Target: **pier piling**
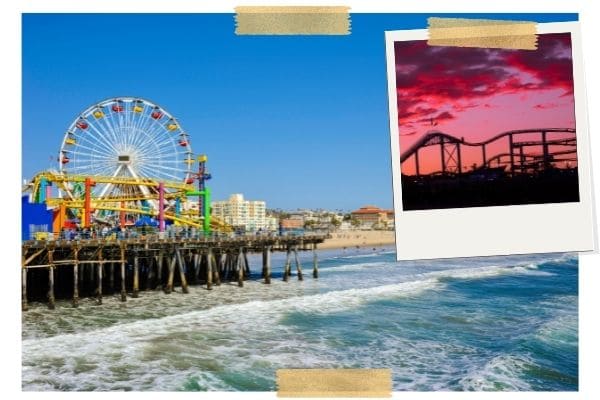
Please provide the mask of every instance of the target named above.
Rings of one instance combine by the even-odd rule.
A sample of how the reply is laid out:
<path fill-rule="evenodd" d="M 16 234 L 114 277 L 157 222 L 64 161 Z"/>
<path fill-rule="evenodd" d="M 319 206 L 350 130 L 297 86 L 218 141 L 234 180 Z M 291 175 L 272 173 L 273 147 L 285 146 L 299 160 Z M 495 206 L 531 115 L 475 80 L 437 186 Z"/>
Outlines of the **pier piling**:
<path fill-rule="evenodd" d="M 120 297 L 122 302 L 125 302 L 127 298 L 126 293 L 126 267 L 125 248 L 122 244 L 120 247 L 121 264 L 120 268 L 121 282 L 121 288 Z"/>
<path fill-rule="evenodd" d="M 79 250 L 76 245 L 73 249 L 73 289 L 72 306 L 76 309 L 79 305 Z"/>
<path fill-rule="evenodd" d="M 114 293 L 115 288 L 114 283 L 115 283 L 114 276 L 115 264 L 114 262 L 110 262 L 109 267 L 109 286 L 111 295 L 113 293 Z"/>
<path fill-rule="evenodd" d="M 217 267 L 219 271 L 221 279 L 226 280 L 227 280 L 227 273 L 226 269 L 227 265 L 227 252 L 221 249 L 220 254 L 216 255 L 217 259 Z"/>
<path fill-rule="evenodd" d="M 291 274 L 291 250 L 289 246 L 287 247 L 287 251 L 286 260 L 284 266 L 283 281 L 287 282 L 288 281 Z"/>
<path fill-rule="evenodd" d="M 24 266 L 22 266 L 22 311 L 26 311 L 28 310 L 27 289 L 27 268 Z"/>
<path fill-rule="evenodd" d="M 210 247 L 207 251 L 206 258 L 207 272 L 207 276 L 206 280 L 207 290 L 212 290 L 213 270 L 212 250 Z"/>
<path fill-rule="evenodd" d="M 213 275 L 213 280 L 216 286 L 220 286 L 221 284 L 220 274 L 219 267 L 215 254 L 211 248 L 211 256 Z"/>
<path fill-rule="evenodd" d="M 156 255 L 157 275 L 157 284 L 155 285 L 155 289 L 158 288 L 162 288 L 163 272 L 163 263 L 164 257 L 163 250 L 160 250 L 157 256 Z"/>
<path fill-rule="evenodd" d="M 313 244 L 313 278 L 317 279 L 318 277 L 318 264 L 317 249 L 317 245 L 315 244 Z"/>
<path fill-rule="evenodd" d="M 247 250 L 245 247 L 243 250 L 244 272 L 244 276 L 246 277 L 250 277 L 251 273 L 250 270 L 249 263 L 247 255 Z"/>
<path fill-rule="evenodd" d="M 136 249 L 134 256 L 133 284 L 132 297 L 136 299 L 139 295 L 139 257 Z"/>
<path fill-rule="evenodd" d="M 165 293 L 168 294 L 172 293 L 173 287 L 174 275 L 174 271 L 176 263 L 176 257 L 175 252 L 173 252 L 169 265 L 167 284 L 165 289 Z"/>
<path fill-rule="evenodd" d="M 100 305 L 102 304 L 102 294 L 103 272 L 103 267 L 102 248 L 99 248 L 98 252 L 97 275 L 97 285 L 96 296 L 97 304 Z"/>
<path fill-rule="evenodd" d="M 266 284 L 270 284 L 271 282 L 271 257 L 270 259 L 271 251 L 270 246 L 265 246 L 263 249 L 263 273 L 264 283 Z"/>
<path fill-rule="evenodd" d="M 239 287 L 243 287 L 244 283 L 243 281 L 244 279 L 244 269 L 245 269 L 244 265 L 244 261 L 243 257 L 244 257 L 243 249 L 241 248 L 240 247 L 237 259 L 238 285 Z"/>
<path fill-rule="evenodd" d="M 297 272 L 299 282 L 303 280 L 302 268 L 301 267 L 297 250 L 297 246 L 295 246 L 294 250 L 294 254 Z"/>
<path fill-rule="evenodd" d="M 201 259 L 202 255 L 201 255 L 200 251 L 196 251 L 193 255 L 193 277 L 192 282 L 194 283 L 198 283 L 200 279 L 199 278 L 201 262 L 200 263 Z"/>
<path fill-rule="evenodd" d="M 48 309 L 54 309 L 55 307 L 54 280 L 54 265 L 53 256 L 54 250 L 48 250 L 48 264 L 49 262 L 48 271 Z"/>
<path fill-rule="evenodd" d="M 153 257 L 149 256 L 148 258 L 147 256 L 147 270 L 148 268 L 146 279 L 146 285 L 145 290 L 149 290 L 152 286 L 152 283 L 155 279 L 154 275 L 155 275 L 154 269 L 155 267 L 155 257 Z"/>
<path fill-rule="evenodd" d="M 186 294 L 189 292 L 187 284 L 187 282 L 185 274 L 185 268 L 184 259 L 182 255 L 181 254 L 180 249 L 175 249 L 175 253 L 177 260 L 178 269 L 179 269 L 181 285 L 182 289 L 182 293 Z"/>

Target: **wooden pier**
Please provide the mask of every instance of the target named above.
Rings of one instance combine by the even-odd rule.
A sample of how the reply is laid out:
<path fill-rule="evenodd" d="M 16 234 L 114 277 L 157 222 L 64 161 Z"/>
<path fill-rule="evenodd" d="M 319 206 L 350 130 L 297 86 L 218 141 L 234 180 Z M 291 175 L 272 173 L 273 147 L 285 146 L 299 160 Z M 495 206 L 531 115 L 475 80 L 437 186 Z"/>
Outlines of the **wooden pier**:
<path fill-rule="evenodd" d="M 180 287 L 182 293 L 188 293 L 188 285 L 205 285 L 208 291 L 224 282 L 236 282 L 242 288 L 245 279 L 252 276 L 247 253 L 262 253 L 261 277 L 266 285 L 271 282 L 271 252 L 280 251 L 287 253 L 283 271 L 283 280 L 288 281 L 292 274 L 292 262 L 294 262 L 299 280 L 304 279 L 297 251 L 313 251 L 313 278 L 318 278 L 317 245 L 326 240 L 326 235 L 305 236 L 253 236 L 163 239 L 156 237 L 117 240 L 113 239 L 62 240 L 44 241 L 27 241 L 22 243 L 22 311 L 28 310 L 28 301 L 47 301 L 49 309 L 54 309 L 56 299 L 71 298 L 73 307 L 78 307 L 80 297 L 95 297 L 97 304 L 102 304 L 103 295 L 120 294 L 121 301 L 126 301 L 128 296 L 136 298 L 142 290 L 163 290 L 167 294 L 173 292 L 175 287 Z"/>

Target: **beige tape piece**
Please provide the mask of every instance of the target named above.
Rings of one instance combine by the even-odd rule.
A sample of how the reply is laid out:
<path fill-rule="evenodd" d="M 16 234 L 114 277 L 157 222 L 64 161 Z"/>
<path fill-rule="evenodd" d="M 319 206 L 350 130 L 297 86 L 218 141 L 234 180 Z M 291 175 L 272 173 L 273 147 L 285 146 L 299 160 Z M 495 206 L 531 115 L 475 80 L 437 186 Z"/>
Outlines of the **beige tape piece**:
<path fill-rule="evenodd" d="M 535 22 L 474 19 L 446 18 L 430 17 L 428 20 L 429 46 L 448 46 L 516 49 L 533 50 L 537 49 L 537 26 Z"/>
<path fill-rule="evenodd" d="M 349 7 L 345 6 L 263 6 L 240 6 L 235 8 L 236 14 L 236 27 L 235 34 L 240 35 L 350 35 L 350 22 Z"/>
<path fill-rule="evenodd" d="M 391 369 L 281 369 L 276 372 L 277 379 L 278 397 L 357 397 L 378 398 L 391 397 L 392 386 Z"/>

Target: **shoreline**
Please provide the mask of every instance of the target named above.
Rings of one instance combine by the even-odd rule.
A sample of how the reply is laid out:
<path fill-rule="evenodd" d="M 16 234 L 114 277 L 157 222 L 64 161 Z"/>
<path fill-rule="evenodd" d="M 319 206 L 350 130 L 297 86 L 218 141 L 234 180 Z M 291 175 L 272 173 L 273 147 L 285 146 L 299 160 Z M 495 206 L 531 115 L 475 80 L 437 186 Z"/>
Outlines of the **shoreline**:
<path fill-rule="evenodd" d="M 326 239 L 323 243 L 318 245 L 318 249 L 332 249 L 355 248 L 375 247 L 395 244 L 395 231 L 375 231 L 377 230 L 363 231 L 357 230 L 355 231 L 341 231 L 331 233 L 332 238 Z"/>

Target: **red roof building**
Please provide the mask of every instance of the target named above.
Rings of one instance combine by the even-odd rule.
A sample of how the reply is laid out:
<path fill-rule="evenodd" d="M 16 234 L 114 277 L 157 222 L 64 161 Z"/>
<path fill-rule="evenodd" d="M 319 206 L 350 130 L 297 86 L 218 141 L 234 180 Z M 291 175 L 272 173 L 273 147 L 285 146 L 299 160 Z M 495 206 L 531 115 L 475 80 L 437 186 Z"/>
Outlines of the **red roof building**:
<path fill-rule="evenodd" d="M 366 226 L 371 227 L 379 225 L 387 225 L 394 221 L 394 211 L 387 209 L 382 209 L 376 206 L 372 205 L 367 205 L 362 207 L 357 210 L 351 212 L 352 218 L 358 220 L 362 226 Z"/>

